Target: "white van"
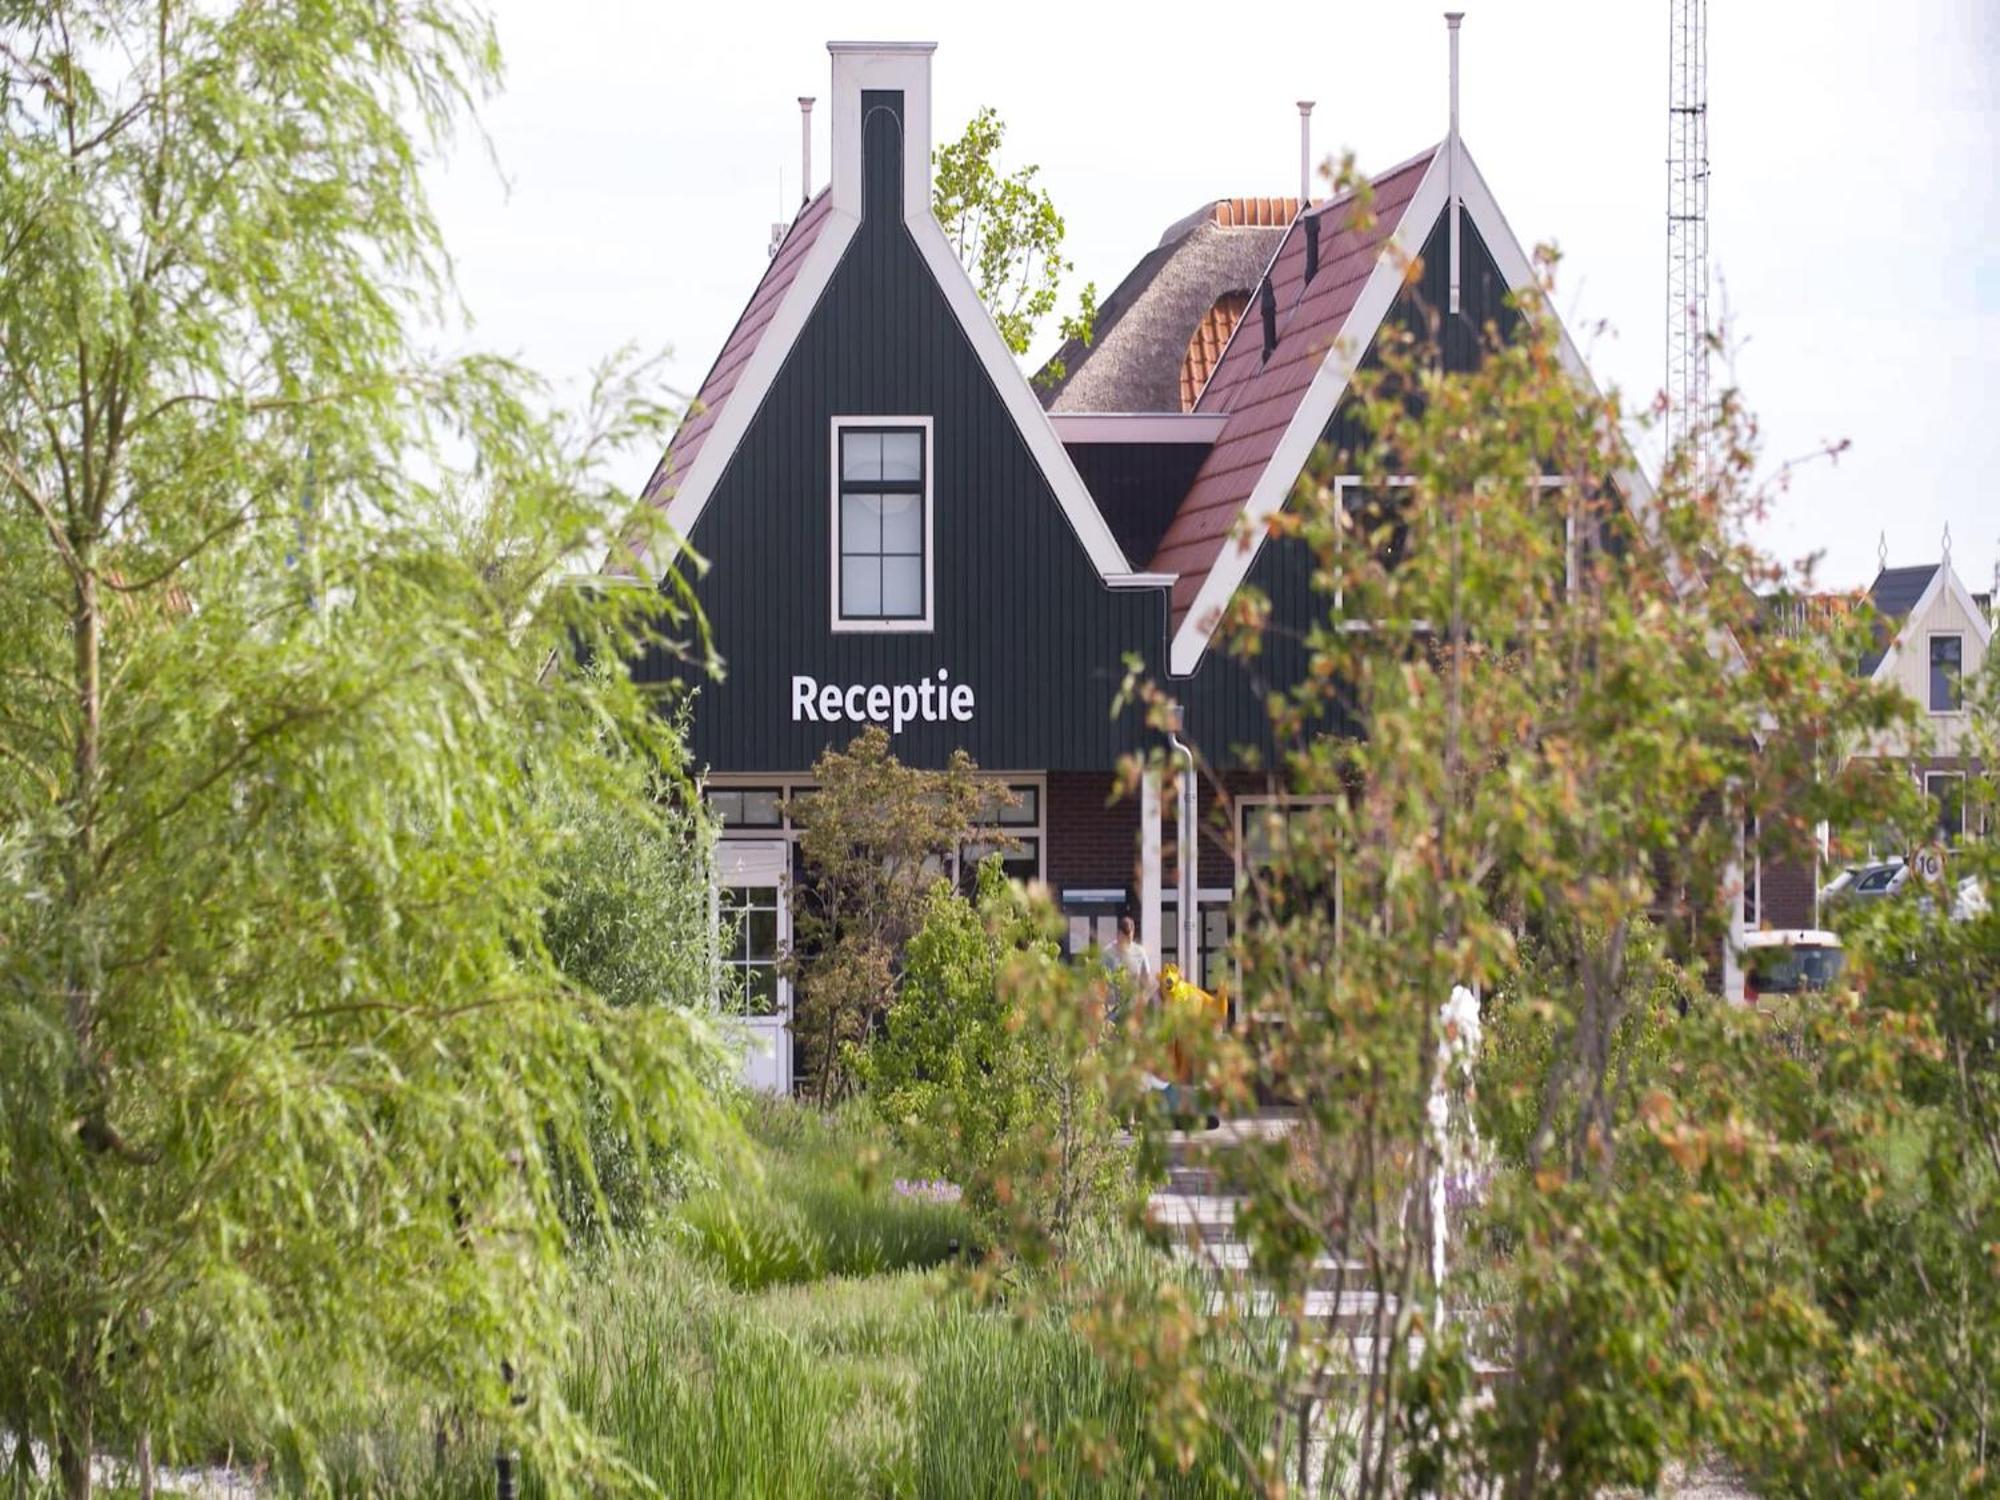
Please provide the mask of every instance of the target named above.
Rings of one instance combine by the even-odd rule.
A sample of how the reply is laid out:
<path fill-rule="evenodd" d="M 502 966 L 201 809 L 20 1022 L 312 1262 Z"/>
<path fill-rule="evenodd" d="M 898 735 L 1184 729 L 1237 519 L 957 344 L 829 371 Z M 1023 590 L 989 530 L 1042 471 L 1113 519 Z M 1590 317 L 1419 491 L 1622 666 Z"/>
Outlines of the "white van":
<path fill-rule="evenodd" d="M 1805 929 L 1759 930 L 1745 934 L 1743 941 L 1743 966 L 1746 1000 L 1753 1000 L 1762 995 L 1785 995 L 1826 990 L 1838 979 L 1845 961 L 1840 937 L 1831 931 Z"/>

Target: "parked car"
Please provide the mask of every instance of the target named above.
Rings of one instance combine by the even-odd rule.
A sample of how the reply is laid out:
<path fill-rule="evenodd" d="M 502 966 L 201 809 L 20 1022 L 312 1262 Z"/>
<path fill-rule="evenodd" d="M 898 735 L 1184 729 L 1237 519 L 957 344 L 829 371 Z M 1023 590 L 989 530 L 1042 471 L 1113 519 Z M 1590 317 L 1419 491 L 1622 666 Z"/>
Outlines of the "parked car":
<path fill-rule="evenodd" d="M 1762 995 L 1786 995 L 1827 990 L 1838 978 L 1845 963 L 1840 936 L 1828 930 L 1764 930 L 1747 933 L 1743 939 L 1745 998 L 1751 1001 Z"/>
<path fill-rule="evenodd" d="M 1907 883 L 1911 873 L 1905 860 L 1894 858 L 1886 861 L 1849 866 L 1820 890 L 1820 899 L 1823 904 L 1841 901 L 1883 899 L 1893 895 Z"/>

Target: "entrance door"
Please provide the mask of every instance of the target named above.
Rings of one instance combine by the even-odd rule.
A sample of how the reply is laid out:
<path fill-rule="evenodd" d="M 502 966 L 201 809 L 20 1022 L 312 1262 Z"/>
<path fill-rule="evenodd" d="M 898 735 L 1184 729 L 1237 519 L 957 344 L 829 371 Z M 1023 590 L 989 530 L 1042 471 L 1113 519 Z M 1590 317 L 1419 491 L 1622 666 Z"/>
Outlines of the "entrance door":
<path fill-rule="evenodd" d="M 781 841 L 724 840 L 718 843 L 718 916 L 722 938 L 720 958 L 728 993 L 738 1004 L 744 1045 L 739 1075 L 746 1086 L 772 1093 L 789 1094 L 792 1080 L 791 985 L 779 970 L 779 961 L 789 946 L 791 929 L 788 896 L 788 845 Z"/>

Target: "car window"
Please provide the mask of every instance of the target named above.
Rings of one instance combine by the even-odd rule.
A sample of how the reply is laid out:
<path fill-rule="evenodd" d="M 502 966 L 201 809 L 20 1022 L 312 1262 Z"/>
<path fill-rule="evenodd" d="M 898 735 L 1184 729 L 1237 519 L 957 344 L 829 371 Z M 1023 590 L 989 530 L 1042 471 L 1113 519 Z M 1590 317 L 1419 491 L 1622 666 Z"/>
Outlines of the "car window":
<path fill-rule="evenodd" d="M 1862 877 L 1856 884 L 1856 889 L 1860 891 L 1878 891 L 1887 888 L 1898 872 L 1896 867 L 1887 867 L 1870 873 Z"/>

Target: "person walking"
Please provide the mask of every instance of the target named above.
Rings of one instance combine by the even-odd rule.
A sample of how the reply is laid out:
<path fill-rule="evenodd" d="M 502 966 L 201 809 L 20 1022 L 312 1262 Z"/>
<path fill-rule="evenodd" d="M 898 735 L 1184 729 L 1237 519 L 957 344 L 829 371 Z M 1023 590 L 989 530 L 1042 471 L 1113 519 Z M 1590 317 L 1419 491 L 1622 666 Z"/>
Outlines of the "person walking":
<path fill-rule="evenodd" d="M 1111 1019 L 1117 1019 L 1127 1005 L 1150 1003 L 1154 996 L 1156 981 L 1152 958 L 1138 938 L 1134 919 L 1129 916 L 1120 916 L 1116 940 L 1103 954 L 1104 963 L 1110 973 L 1115 996 L 1116 1012 Z"/>

